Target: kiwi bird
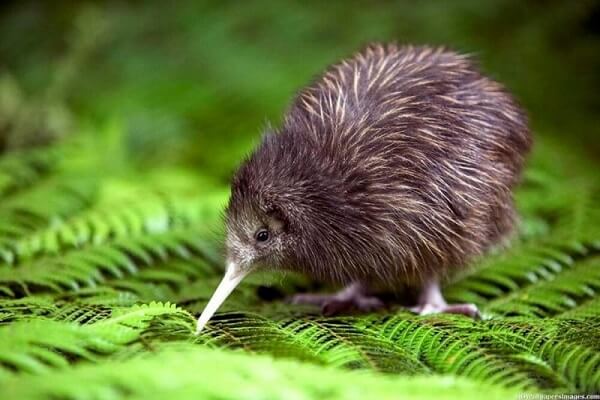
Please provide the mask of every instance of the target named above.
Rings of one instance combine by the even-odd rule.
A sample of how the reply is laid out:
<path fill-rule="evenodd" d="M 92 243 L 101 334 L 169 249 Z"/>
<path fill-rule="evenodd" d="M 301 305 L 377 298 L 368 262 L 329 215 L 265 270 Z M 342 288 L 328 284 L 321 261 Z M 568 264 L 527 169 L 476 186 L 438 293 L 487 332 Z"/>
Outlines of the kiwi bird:
<path fill-rule="evenodd" d="M 446 304 L 439 286 L 490 249 L 507 241 L 516 219 L 512 196 L 532 141 L 524 111 L 502 85 L 483 75 L 470 57 L 444 48 L 373 44 L 335 64 L 295 96 L 279 129 L 269 129 L 253 153 L 243 162 L 232 179 L 231 196 L 225 213 L 227 261 L 225 276 L 197 322 L 198 333 L 243 277 L 257 268 L 286 269 L 306 274 L 316 280 L 346 286 L 334 294 L 297 294 L 292 302 L 319 305 L 325 314 L 374 310 L 384 305 L 375 292 L 410 287 L 419 292 L 417 303 L 411 310 L 421 314 L 445 312 L 478 316 L 475 304 Z"/>

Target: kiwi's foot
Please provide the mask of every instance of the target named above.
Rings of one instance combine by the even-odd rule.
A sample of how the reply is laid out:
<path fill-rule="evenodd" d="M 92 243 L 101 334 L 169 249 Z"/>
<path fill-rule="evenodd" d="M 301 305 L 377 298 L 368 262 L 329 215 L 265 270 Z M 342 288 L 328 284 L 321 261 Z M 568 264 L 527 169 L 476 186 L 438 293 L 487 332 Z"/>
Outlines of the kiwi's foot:
<path fill-rule="evenodd" d="M 453 304 L 447 304 L 442 295 L 440 286 L 438 281 L 434 279 L 424 283 L 419 296 L 418 304 L 416 306 L 409 308 L 412 312 L 423 315 L 438 313 L 445 313 L 462 314 L 477 319 L 481 319 L 481 315 L 476 305 L 471 303 Z"/>
<path fill-rule="evenodd" d="M 410 308 L 411 311 L 416 313 L 420 315 L 425 315 L 439 313 L 445 313 L 462 314 L 471 317 L 475 319 L 481 319 L 481 315 L 476 305 L 471 303 L 457 304 L 439 304 L 425 303 Z"/>
<path fill-rule="evenodd" d="M 377 297 L 367 294 L 364 286 L 358 283 L 355 283 L 348 286 L 339 292 L 331 294 L 314 294 L 310 293 L 304 294 L 297 294 L 290 299 L 293 304 L 308 304 L 320 306 L 322 311 L 323 315 L 328 316 L 354 312 L 371 312 L 382 308 L 386 305 Z"/>

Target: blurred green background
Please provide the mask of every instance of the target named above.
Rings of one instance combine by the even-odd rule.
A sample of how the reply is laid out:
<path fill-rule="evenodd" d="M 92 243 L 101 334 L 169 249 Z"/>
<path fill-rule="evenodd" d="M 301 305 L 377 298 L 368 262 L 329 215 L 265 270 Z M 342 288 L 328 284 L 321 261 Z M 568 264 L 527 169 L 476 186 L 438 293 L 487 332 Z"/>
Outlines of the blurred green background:
<path fill-rule="evenodd" d="M 226 180 L 241 157 L 250 150 L 266 121 L 276 125 L 294 93 L 327 65 L 372 41 L 441 44 L 477 56 L 485 72 L 505 84 L 529 111 L 535 135 L 554 138 L 582 148 L 587 154 L 599 154 L 600 114 L 600 1 L 531 1 L 505 0 L 493 1 L 461 0 L 448 2 L 430 1 L 213 1 L 184 1 L 168 4 L 158 1 L 133 2 L 5 1 L 0 6 L 0 149 L 42 142 L 57 136 L 74 134 L 85 127 L 117 124 L 123 132 L 120 139 L 128 146 L 121 156 L 145 165 L 182 163 L 192 165 Z M 13 113 L 23 113 L 20 130 L 6 129 Z"/>

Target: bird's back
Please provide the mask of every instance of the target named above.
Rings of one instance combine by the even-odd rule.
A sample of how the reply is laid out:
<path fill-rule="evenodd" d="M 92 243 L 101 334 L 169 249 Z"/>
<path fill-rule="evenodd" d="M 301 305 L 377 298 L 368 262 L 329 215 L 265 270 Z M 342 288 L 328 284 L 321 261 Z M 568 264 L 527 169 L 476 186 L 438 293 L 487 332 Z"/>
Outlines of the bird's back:
<path fill-rule="evenodd" d="M 518 178 L 531 143 L 525 115 L 501 85 L 481 75 L 468 57 L 440 48 L 387 45 L 371 45 L 350 58 L 332 66 L 309 86 L 300 92 L 287 113 L 282 132 L 304 142 L 327 171 L 346 185 L 348 201 L 357 198 L 356 207 L 362 207 L 374 228 L 390 234 L 381 239 L 389 241 L 389 248 L 409 249 L 413 264 L 430 264 L 430 268 L 449 268 L 459 266 L 499 241 L 510 231 L 514 218 L 511 191 Z"/>

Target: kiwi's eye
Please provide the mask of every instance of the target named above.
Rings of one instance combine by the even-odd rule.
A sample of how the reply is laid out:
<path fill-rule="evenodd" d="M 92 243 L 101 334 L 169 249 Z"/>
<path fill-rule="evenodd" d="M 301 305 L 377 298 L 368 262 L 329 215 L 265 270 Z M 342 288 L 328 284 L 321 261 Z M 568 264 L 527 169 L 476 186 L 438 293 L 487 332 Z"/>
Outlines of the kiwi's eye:
<path fill-rule="evenodd" d="M 257 231 L 255 235 L 256 241 L 261 242 L 266 242 L 270 237 L 269 231 L 265 229 L 261 229 Z"/>

